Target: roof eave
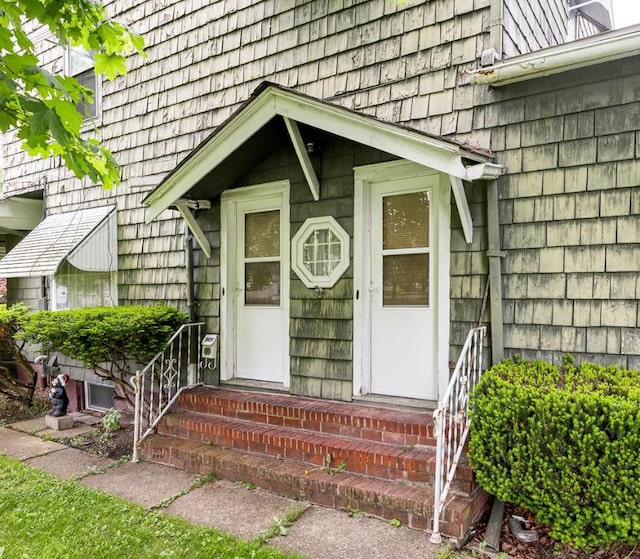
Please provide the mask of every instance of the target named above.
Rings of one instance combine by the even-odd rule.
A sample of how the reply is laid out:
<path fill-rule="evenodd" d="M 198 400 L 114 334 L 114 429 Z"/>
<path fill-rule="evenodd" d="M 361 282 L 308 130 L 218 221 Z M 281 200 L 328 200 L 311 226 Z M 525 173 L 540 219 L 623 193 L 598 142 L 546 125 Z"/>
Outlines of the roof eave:
<path fill-rule="evenodd" d="M 411 129 L 377 120 L 371 117 L 269 84 L 265 87 L 191 154 L 142 202 L 148 206 L 147 221 L 152 220 L 182 197 L 210 171 L 237 149 L 253 134 L 273 118 L 279 116 L 356 141 L 468 181 L 467 167 L 463 164 L 463 159 L 479 163 L 492 162 L 491 158 L 448 141 L 423 134 Z"/>
<path fill-rule="evenodd" d="M 548 48 L 508 59 L 495 65 L 482 68 L 470 72 L 470 78 L 473 83 L 482 84 L 487 84 L 497 87 L 569 71 L 633 56 L 640 54 L 640 25 L 610 32 Z"/>

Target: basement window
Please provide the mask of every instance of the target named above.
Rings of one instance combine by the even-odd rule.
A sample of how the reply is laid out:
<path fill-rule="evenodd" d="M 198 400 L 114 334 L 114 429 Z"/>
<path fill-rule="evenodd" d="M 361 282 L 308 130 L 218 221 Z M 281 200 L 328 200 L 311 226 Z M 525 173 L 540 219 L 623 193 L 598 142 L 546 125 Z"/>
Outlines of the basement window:
<path fill-rule="evenodd" d="M 349 236 L 333 217 L 326 216 L 307 219 L 292 240 L 292 267 L 305 286 L 311 288 L 319 287 L 331 289 L 349 267 Z"/>

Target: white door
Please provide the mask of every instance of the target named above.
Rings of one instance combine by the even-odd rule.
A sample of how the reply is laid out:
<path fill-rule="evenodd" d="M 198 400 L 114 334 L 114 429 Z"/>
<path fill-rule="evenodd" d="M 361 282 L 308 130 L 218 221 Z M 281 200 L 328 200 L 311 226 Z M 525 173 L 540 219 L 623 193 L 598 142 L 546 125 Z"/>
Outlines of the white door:
<path fill-rule="evenodd" d="M 289 262 L 288 243 L 289 233 L 286 197 L 283 192 L 272 193 L 251 188 L 231 192 L 223 200 L 223 212 L 228 212 L 224 224 L 226 249 L 223 254 L 224 266 L 226 273 L 226 311 L 223 318 L 226 354 L 223 358 L 222 378 L 227 380 L 233 378 L 280 383 L 288 386 L 289 347 L 288 332 L 288 292 Z"/>
<path fill-rule="evenodd" d="M 372 183 L 370 195 L 370 266 L 369 275 L 370 359 L 370 393 L 424 399 L 437 399 L 437 385 L 435 311 L 436 295 L 434 266 L 437 229 L 434 225 L 434 197 L 437 192 L 433 178 L 420 177 Z"/>

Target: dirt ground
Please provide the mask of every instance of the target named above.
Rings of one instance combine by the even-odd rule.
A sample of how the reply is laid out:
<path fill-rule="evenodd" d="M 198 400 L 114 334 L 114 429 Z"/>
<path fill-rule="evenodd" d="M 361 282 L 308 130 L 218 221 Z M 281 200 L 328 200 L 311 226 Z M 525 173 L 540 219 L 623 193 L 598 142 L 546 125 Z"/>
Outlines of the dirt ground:
<path fill-rule="evenodd" d="M 116 431 L 107 432 L 101 427 L 96 431 L 58 440 L 62 444 L 85 451 L 98 456 L 106 457 L 118 460 L 131 455 L 132 451 L 133 437 L 133 426 L 125 426 Z"/>
<path fill-rule="evenodd" d="M 549 535 L 550 527 L 540 524 L 530 512 L 512 503 L 506 503 L 501 538 L 501 551 L 511 557 L 521 559 L 640 559 L 640 544 L 634 547 L 628 545 L 616 544 L 609 550 L 600 550 L 590 553 L 580 552 L 556 540 Z M 525 518 L 528 522 L 523 528 L 536 530 L 539 540 L 533 543 L 521 543 L 510 531 L 508 521 L 512 514 Z M 486 524 L 488 517 L 488 513 L 486 518 L 475 527 L 475 532 L 467 546 L 474 556 L 482 555 Z"/>
<path fill-rule="evenodd" d="M 133 427 L 123 420 L 123 425 L 121 429 L 108 432 L 99 423 L 95 431 L 58 440 L 61 443 L 93 454 L 118 460 L 131 454 L 133 441 Z M 0 425 L 7 425 L 19 421 L 33 418 L 44 415 L 51 407 L 48 398 L 44 392 L 38 396 L 35 405 L 29 408 L 0 394 Z"/>

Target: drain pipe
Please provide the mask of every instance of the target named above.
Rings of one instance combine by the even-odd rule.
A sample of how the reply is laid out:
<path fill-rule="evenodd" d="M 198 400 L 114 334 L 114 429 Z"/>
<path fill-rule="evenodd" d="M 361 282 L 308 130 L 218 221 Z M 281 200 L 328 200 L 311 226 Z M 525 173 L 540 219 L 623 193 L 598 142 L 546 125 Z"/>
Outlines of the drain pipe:
<path fill-rule="evenodd" d="M 187 310 L 190 324 L 196 322 L 197 318 L 195 296 L 194 265 L 194 260 L 193 237 L 187 228 L 184 240 L 186 272 L 186 296 Z M 192 385 L 196 384 L 198 376 L 199 350 L 199 341 L 198 336 L 194 336 L 190 334 L 188 340 L 189 347 L 188 351 L 187 380 L 187 385 Z"/>
<path fill-rule="evenodd" d="M 186 271 L 186 290 L 187 288 L 186 299 L 187 309 L 190 323 L 196 321 L 195 295 L 194 274 L 193 251 L 193 237 L 190 233 L 186 233 L 184 240 Z"/>
<path fill-rule="evenodd" d="M 502 300 L 501 265 L 501 259 L 506 256 L 506 252 L 500 250 L 500 230 L 497 180 L 489 180 L 487 186 L 487 213 L 488 247 L 487 254 L 489 262 L 489 274 L 491 322 L 492 364 L 500 362 L 504 357 L 503 310 Z"/>

